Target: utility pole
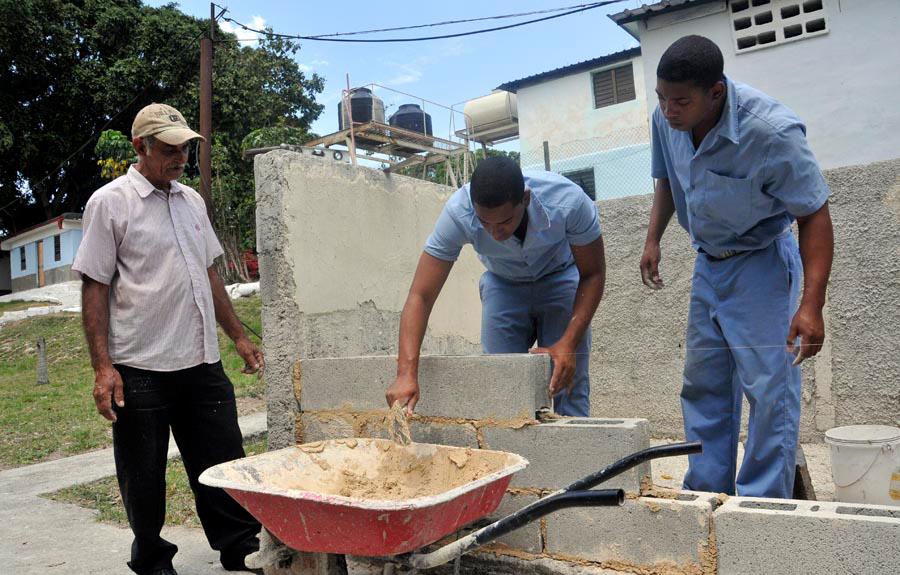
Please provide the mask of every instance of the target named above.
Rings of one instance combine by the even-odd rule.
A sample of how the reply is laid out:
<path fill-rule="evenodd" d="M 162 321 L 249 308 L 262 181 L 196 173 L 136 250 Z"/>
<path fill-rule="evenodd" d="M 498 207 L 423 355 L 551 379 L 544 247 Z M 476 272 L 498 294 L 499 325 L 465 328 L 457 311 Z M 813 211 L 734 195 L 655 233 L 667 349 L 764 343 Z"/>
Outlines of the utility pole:
<path fill-rule="evenodd" d="M 212 117 L 212 84 L 213 62 L 213 46 L 216 23 L 215 4 L 210 3 L 210 28 L 208 37 L 201 39 L 200 72 L 200 133 L 204 139 L 199 146 L 200 186 L 200 192 L 205 202 L 209 221 L 214 224 L 214 216 L 211 192 L 211 149 L 212 131 L 211 127 Z"/>

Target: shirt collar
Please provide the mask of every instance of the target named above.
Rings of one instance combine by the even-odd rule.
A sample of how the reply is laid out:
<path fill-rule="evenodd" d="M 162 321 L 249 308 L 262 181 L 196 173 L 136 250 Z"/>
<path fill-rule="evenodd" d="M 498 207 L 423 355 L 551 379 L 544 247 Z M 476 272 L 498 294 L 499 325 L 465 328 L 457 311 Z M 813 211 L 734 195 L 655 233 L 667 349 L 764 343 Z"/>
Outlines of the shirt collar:
<path fill-rule="evenodd" d="M 738 108 L 740 104 L 738 93 L 733 82 L 726 77 L 725 80 L 727 92 L 727 98 L 717 132 L 718 135 L 729 140 L 735 144 L 739 144 L 739 137 Z"/>
<path fill-rule="evenodd" d="M 540 202 L 533 189 L 531 189 L 530 198 L 531 198 L 527 208 L 527 212 L 529 219 L 529 226 L 535 226 L 532 228 L 538 231 L 543 231 L 549 229 L 551 224 L 549 216 Z"/>
<path fill-rule="evenodd" d="M 144 199 L 157 190 L 150 181 L 133 166 L 129 167 L 127 174 L 139 196 Z M 170 193 L 181 193 L 182 189 L 177 181 L 173 180 L 170 183 Z M 159 190 L 163 193 L 166 191 Z"/>

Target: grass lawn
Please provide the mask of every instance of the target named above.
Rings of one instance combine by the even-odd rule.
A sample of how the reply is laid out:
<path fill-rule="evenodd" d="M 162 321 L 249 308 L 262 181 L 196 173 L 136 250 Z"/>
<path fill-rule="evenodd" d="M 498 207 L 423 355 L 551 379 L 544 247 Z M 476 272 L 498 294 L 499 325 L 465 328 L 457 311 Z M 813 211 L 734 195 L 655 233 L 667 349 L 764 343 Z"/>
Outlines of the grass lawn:
<path fill-rule="evenodd" d="M 0 303 L 0 315 L 6 312 L 25 310 L 32 307 L 44 307 L 58 304 L 51 302 L 27 301 L 5 301 Z"/>
<path fill-rule="evenodd" d="M 24 465 L 110 446 L 111 442 L 111 424 L 97 413 L 91 393 L 93 386 L 93 373 L 81 326 L 81 314 L 61 313 L 22 320 L 0 326 L 0 469 Z M 233 382 L 240 403 L 242 398 L 264 398 L 265 383 L 255 376 L 240 374 L 243 362 L 234 351 L 232 343 L 219 329 L 219 339 L 225 371 Z M 256 296 L 234 301 L 238 316 L 260 334 L 260 299 Z M 50 385 L 36 386 L 36 341 L 40 336 L 46 338 Z M 250 335 L 252 340 L 259 343 L 255 336 Z"/>
<path fill-rule="evenodd" d="M 127 517 L 122 502 L 116 478 L 111 477 L 89 483 L 78 485 L 45 495 L 49 499 L 60 502 L 70 503 L 97 511 L 97 521 L 128 527 Z M 167 499 L 165 525 L 174 526 L 201 527 L 200 521 L 196 514 L 193 496 L 183 464 L 180 459 L 169 460 L 166 476 Z M 266 452 L 268 442 L 264 438 L 246 443 L 245 450 L 248 456 Z"/>

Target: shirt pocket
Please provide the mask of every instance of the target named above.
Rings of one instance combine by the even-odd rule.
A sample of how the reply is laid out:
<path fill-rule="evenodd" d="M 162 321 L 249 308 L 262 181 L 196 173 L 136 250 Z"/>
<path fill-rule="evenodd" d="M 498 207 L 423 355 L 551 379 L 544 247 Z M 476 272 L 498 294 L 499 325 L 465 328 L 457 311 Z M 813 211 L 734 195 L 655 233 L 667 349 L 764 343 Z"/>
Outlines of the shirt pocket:
<path fill-rule="evenodd" d="M 752 178 L 736 178 L 723 175 L 707 170 L 704 177 L 699 211 L 709 220 L 723 225 L 738 235 L 742 235 L 756 225 L 757 219 L 754 214 L 752 198 Z"/>

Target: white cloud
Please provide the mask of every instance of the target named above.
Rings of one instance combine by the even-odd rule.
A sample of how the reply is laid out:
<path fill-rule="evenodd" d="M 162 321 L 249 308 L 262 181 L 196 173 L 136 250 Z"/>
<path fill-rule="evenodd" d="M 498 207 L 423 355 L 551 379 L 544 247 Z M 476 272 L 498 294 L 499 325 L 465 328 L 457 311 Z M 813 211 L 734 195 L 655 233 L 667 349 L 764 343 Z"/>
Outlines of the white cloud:
<path fill-rule="evenodd" d="M 315 72 L 320 69 L 329 65 L 329 62 L 326 60 L 314 60 L 308 63 L 299 63 L 298 66 L 303 73 L 308 74 Z"/>
<path fill-rule="evenodd" d="M 236 35 L 239 41 L 251 45 L 259 42 L 260 34 L 243 29 L 227 21 L 219 21 L 219 27 L 224 31 Z M 252 17 L 251 21 L 247 26 L 252 29 L 263 30 L 266 25 L 266 20 L 261 16 L 257 15 Z"/>
<path fill-rule="evenodd" d="M 422 65 L 426 63 L 421 57 L 415 61 L 408 63 L 401 64 L 397 63 L 388 64 L 399 72 L 395 75 L 382 83 L 387 86 L 396 86 L 416 83 L 420 81 L 423 74 L 422 69 Z"/>

